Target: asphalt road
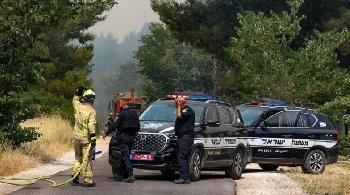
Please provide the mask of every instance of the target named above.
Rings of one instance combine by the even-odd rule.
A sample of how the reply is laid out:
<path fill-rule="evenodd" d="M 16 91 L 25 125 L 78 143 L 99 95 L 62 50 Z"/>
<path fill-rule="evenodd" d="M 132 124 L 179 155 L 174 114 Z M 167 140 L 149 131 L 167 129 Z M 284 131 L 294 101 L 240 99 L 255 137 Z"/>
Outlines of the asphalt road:
<path fill-rule="evenodd" d="M 37 195 L 41 194 L 58 195 L 63 195 L 67 194 L 72 195 L 85 194 L 83 195 L 94 194 L 101 194 L 106 195 L 110 194 L 123 195 L 131 195 L 135 194 L 140 195 L 211 195 L 235 195 L 235 184 L 233 180 L 229 178 L 226 178 L 223 172 L 206 172 L 202 173 L 201 181 L 193 182 L 188 185 L 178 185 L 173 183 L 173 181 L 162 176 L 159 171 L 142 170 L 138 169 L 134 170 L 136 181 L 130 184 L 116 181 L 111 178 L 111 169 L 107 161 L 107 155 L 105 155 L 93 164 L 94 178 L 97 185 L 92 188 L 86 188 L 78 186 L 72 186 L 69 184 L 65 186 L 57 188 L 51 188 L 48 183 L 40 182 L 17 191 L 11 194 L 29 195 L 33 194 Z M 71 170 L 58 173 L 52 178 L 56 181 L 63 181 L 71 176 Z"/>

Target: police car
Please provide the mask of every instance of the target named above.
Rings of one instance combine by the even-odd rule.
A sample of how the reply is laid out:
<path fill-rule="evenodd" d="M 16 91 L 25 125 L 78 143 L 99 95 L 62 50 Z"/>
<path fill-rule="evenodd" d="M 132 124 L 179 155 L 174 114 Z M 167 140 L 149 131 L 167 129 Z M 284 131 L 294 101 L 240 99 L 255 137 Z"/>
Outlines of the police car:
<path fill-rule="evenodd" d="M 247 131 L 244 126 L 239 112 L 236 108 L 232 108 L 229 104 L 214 100 L 211 96 L 203 95 L 193 95 L 189 96 L 183 95 L 168 95 L 167 98 L 156 101 L 147 108 L 140 117 L 141 129 L 134 143 L 131 154 L 131 160 L 134 167 L 138 168 L 160 170 L 164 175 L 173 177 L 177 168 L 177 144 L 174 129 L 174 124 L 176 117 L 176 112 L 174 99 L 179 96 L 184 96 L 187 100 L 187 104 L 195 111 L 195 138 L 189 162 L 190 176 L 192 181 L 200 180 L 201 170 L 220 170 L 225 171 L 226 175 L 234 179 L 239 179 L 244 169 L 247 162 L 247 144 L 246 139 L 238 139 L 247 136 Z"/>
<path fill-rule="evenodd" d="M 272 171 L 277 169 L 281 165 L 288 165 L 301 166 L 304 173 L 318 174 L 322 173 L 325 169 L 326 164 L 337 162 L 339 148 L 338 137 L 338 132 L 333 126 L 327 115 L 313 113 L 313 111 L 302 108 L 293 107 L 282 105 L 272 105 L 274 104 L 264 103 L 242 105 L 238 107 L 241 113 L 245 124 L 248 129 L 249 143 L 251 149 L 250 153 L 249 162 L 257 162 L 263 170 Z"/>

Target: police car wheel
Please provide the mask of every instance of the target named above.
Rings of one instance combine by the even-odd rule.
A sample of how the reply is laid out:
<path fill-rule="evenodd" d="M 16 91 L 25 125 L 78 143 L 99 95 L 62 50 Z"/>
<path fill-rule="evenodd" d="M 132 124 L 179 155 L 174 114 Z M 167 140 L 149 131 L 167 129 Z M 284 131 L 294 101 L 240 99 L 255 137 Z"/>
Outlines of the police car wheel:
<path fill-rule="evenodd" d="M 190 178 L 192 181 L 198 181 L 200 179 L 202 164 L 202 159 L 200 150 L 197 148 L 192 152 L 191 157 L 189 162 L 189 166 Z"/>
<path fill-rule="evenodd" d="M 273 164 L 263 164 L 259 163 L 259 165 L 258 163 L 259 167 L 265 171 L 274 171 L 280 166 Z"/>
<path fill-rule="evenodd" d="M 326 164 L 326 160 L 324 152 L 320 150 L 311 150 L 313 151 L 309 152 L 302 167 L 303 172 L 305 173 L 316 174 L 320 174 L 324 172 Z"/>
<path fill-rule="evenodd" d="M 244 163 L 243 154 L 241 150 L 237 150 L 235 154 L 234 159 L 232 165 L 225 170 L 225 175 L 235 180 L 240 179 L 242 174 L 244 170 Z"/>

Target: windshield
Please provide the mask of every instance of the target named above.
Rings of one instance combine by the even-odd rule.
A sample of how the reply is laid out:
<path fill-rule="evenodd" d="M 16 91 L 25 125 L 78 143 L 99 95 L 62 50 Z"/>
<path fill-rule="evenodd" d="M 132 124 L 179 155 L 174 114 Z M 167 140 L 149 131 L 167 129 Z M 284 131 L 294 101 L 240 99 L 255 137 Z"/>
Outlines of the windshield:
<path fill-rule="evenodd" d="M 142 121 L 156 121 L 171 122 L 175 122 L 176 118 L 176 111 L 174 103 L 175 102 L 169 101 L 165 102 L 157 102 L 152 104 L 144 111 L 140 117 L 141 122 Z M 195 123 L 199 123 L 203 109 L 204 109 L 203 104 L 199 103 L 195 103 L 193 102 L 187 104 L 194 110 L 195 114 Z"/>
<path fill-rule="evenodd" d="M 250 125 L 268 108 L 258 107 L 240 106 L 238 108 L 240 112 L 245 125 Z"/>

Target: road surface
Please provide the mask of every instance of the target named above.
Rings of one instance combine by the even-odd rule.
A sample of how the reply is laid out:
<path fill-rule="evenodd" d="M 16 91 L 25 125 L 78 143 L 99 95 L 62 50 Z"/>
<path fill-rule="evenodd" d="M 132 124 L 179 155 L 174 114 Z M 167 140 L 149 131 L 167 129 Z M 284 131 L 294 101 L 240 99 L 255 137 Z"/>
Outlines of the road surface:
<path fill-rule="evenodd" d="M 57 195 L 78 195 L 101 194 L 106 195 L 110 194 L 121 195 L 131 195 L 135 194 L 140 195 L 212 195 L 234 195 L 236 186 L 234 181 L 230 178 L 226 178 L 223 172 L 206 172 L 202 173 L 202 179 L 197 182 L 193 182 L 189 185 L 176 185 L 170 180 L 162 176 L 159 171 L 141 170 L 135 169 L 136 182 L 130 184 L 116 181 L 111 178 L 111 169 L 107 161 L 107 155 L 105 155 L 94 163 L 94 177 L 97 184 L 96 187 L 90 188 L 86 188 L 78 186 L 70 186 L 69 184 L 65 186 L 57 188 L 51 188 L 48 183 L 42 182 L 21 189 L 11 194 L 20 195 L 38 195 L 42 194 Z M 71 176 L 71 169 L 57 174 L 52 178 L 56 181 L 63 181 Z"/>

